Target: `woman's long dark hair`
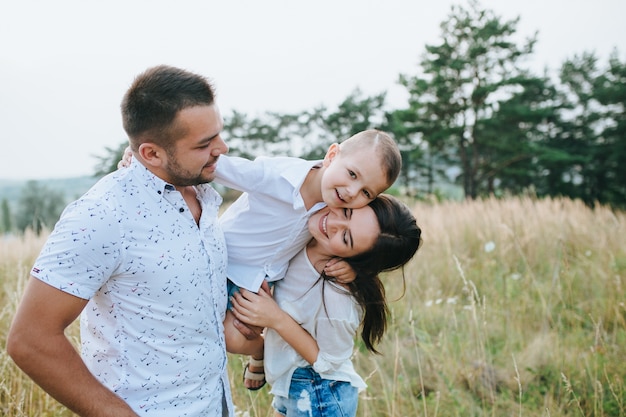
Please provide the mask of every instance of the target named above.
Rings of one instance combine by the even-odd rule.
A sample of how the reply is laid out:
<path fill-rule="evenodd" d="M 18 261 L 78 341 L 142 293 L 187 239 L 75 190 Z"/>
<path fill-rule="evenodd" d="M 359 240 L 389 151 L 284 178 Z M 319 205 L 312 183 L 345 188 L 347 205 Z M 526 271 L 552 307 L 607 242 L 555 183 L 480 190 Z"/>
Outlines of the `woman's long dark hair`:
<path fill-rule="evenodd" d="M 381 194 L 368 205 L 374 210 L 380 227 L 380 233 L 373 247 L 366 252 L 350 258 L 344 258 L 357 274 L 355 280 L 347 284 L 352 295 L 364 311 L 361 335 L 363 341 L 368 350 L 378 353 L 374 346 L 380 341 L 386 330 L 388 311 L 383 284 L 379 276 L 381 272 L 394 270 L 404 266 L 414 255 L 421 244 L 421 231 L 411 211 L 404 203 L 389 195 Z M 405 285 L 404 272 L 402 278 Z"/>

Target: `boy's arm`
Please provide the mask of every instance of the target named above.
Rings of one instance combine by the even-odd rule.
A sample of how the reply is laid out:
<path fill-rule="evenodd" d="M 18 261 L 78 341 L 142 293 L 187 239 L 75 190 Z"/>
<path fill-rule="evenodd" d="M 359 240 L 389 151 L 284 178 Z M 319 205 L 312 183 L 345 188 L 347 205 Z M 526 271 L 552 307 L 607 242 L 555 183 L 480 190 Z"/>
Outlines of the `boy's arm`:
<path fill-rule="evenodd" d="M 316 362 L 319 354 L 319 348 L 315 339 L 288 314 L 282 310 L 271 296 L 262 290 L 258 294 L 242 289 L 232 298 L 233 308 L 233 312 L 236 318 L 245 323 L 257 326 L 272 328 L 303 358 L 312 365 Z"/>
<path fill-rule="evenodd" d="M 256 181 L 263 179 L 263 168 L 262 163 L 239 157 L 233 157 L 226 155 L 221 155 L 218 162 L 216 173 L 215 182 L 233 189 L 244 192 L 251 191 L 257 188 Z M 126 168 L 130 166 L 133 155 L 129 146 L 124 151 L 122 158 L 117 165 L 118 169 Z"/>

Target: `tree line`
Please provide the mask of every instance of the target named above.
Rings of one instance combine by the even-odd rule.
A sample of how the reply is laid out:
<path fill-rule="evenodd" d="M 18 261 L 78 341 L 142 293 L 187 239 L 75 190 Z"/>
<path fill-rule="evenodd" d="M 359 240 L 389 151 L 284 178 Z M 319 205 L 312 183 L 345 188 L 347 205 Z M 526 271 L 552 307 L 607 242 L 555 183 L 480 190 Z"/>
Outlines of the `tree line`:
<path fill-rule="evenodd" d="M 333 112 L 325 107 L 293 114 L 268 113 L 261 117 L 250 118 L 235 111 L 224 126 L 232 153 L 248 157 L 263 154 L 296 154 L 305 158 L 321 158 L 330 143 L 343 140 L 361 130 L 374 127 L 390 132 L 400 144 L 403 157 L 403 170 L 396 187 L 413 196 L 437 193 L 439 184 L 451 181 L 460 186 L 465 197 L 472 199 L 488 195 L 513 195 L 528 192 L 538 196 L 564 196 L 583 201 L 590 206 L 599 203 L 623 208 L 626 204 L 626 63 L 621 61 L 616 50 L 604 64 L 591 52 L 584 52 L 565 61 L 554 78 L 545 70 L 543 74 L 535 74 L 523 65 L 531 58 L 537 39 L 537 33 L 519 44 L 514 41 L 519 18 L 506 21 L 472 1 L 468 7 L 453 6 L 450 15 L 441 24 L 441 38 L 438 43 L 425 46 L 416 75 L 401 74 L 398 81 L 410 94 L 405 108 L 385 110 L 386 92 L 366 97 L 357 88 Z"/>
<path fill-rule="evenodd" d="M 465 198 L 473 199 L 489 195 L 503 196 L 530 193 L 539 196 L 562 196 L 582 200 L 586 205 L 604 204 L 623 209 L 626 205 L 626 66 L 615 49 L 607 62 L 600 62 L 595 53 L 585 51 L 564 61 L 554 76 L 546 69 L 543 74 L 535 74 L 524 66 L 532 56 L 537 39 L 537 33 L 521 42 L 515 41 L 519 19 L 505 20 L 474 1 L 467 6 L 455 5 L 441 25 L 440 41 L 424 48 L 415 74 L 400 74 L 397 81 L 409 93 L 406 107 L 388 110 L 385 91 L 368 97 L 357 88 L 333 110 L 325 106 L 290 114 L 271 112 L 252 117 L 236 110 L 226 117 L 223 135 L 230 147 L 230 154 L 253 158 L 259 155 L 289 155 L 312 159 L 322 158 L 330 143 L 340 142 L 363 129 L 377 128 L 391 133 L 400 146 L 403 159 L 402 172 L 394 187 L 397 192 L 416 197 L 441 194 L 441 184 L 452 183 L 460 187 Z M 57 217 L 65 204 L 59 196 L 30 182 L 18 204 L 17 216 L 12 216 L 5 201 L 0 205 L 3 231 L 33 227 L 36 231 Z M 97 165 L 95 176 L 114 171 L 126 145 L 125 141 L 116 148 L 106 148 Z"/>

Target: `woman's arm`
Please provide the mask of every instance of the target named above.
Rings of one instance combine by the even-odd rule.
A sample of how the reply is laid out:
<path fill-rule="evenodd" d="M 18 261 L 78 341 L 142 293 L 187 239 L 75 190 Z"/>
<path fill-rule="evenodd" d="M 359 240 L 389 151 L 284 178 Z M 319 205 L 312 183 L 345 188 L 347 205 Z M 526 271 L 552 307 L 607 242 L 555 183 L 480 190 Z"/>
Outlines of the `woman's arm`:
<path fill-rule="evenodd" d="M 288 314 L 282 310 L 271 296 L 262 290 L 257 294 L 246 290 L 242 288 L 239 293 L 236 293 L 232 300 L 233 308 L 233 312 L 236 318 L 247 324 L 274 329 L 299 355 L 312 365 L 316 362 L 319 354 L 319 348 L 315 339 L 304 329 Z"/>

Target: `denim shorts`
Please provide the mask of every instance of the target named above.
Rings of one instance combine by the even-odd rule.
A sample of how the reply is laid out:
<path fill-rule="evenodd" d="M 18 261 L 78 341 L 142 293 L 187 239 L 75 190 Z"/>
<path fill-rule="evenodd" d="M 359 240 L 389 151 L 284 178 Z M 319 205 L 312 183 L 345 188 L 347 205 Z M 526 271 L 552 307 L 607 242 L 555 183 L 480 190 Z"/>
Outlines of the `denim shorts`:
<path fill-rule="evenodd" d="M 358 402 L 358 389 L 348 382 L 323 379 L 310 367 L 296 369 L 292 377 L 289 392 L 289 398 L 278 396 L 274 397 L 272 405 L 277 412 L 287 417 L 356 417 Z"/>
<path fill-rule="evenodd" d="M 232 310 L 232 303 L 230 299 L 234 294 L 240 290 L 240 287 L 234 283 L 229 279 L 227 279 L 227 297 L 228 295 L 227 304 L 227 310 Z M 273 282 L 268 282 L 268 283 L 271 289 L 273 287 L 275 283 Z"/>

